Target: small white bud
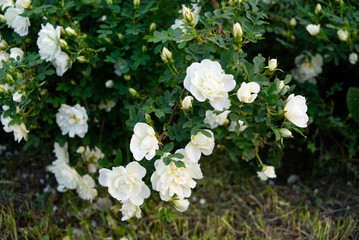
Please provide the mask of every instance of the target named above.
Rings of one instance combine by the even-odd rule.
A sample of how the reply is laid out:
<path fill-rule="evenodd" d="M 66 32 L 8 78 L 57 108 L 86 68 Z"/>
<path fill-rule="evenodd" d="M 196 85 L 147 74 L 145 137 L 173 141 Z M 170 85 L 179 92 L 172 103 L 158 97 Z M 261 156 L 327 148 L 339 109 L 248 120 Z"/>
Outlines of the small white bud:
<path fill-rule="evenodd" d="M 315 14 L 319 14 L 321 12 L 322 8 L 321 4 L 319 3 L 318 3 L 315 8 Z"/>
<path fill-rule="evenodd" d="M 77 34 L 75 30 L 70 27 L 66 27 L 65 30 L 66 33 L 70 36 L 76 36 Z"/>
<path fill-rule="evenodd" d="M 113 88 L 114 87 L 114 83 L 113 80 L 107 80 L 105 83 L 106 88 Z"/>
<path fill-rule="evenodd" d="M 155 31 L 155 30 L 157 27 L 156 23 L 152 22 L 154 23 L 151 23 L 149 27 L 149 31 L 151 32 Z"/>
<path fill-rule="evenodd" d="M 183 4 L 182 11 L 183 17 L 185 21 L 186 21 L 188 25 L 193 26 L 195 25 L 195 22 L 193 14 L 191 10 L 184 5 Z"/>
<path fill-rule="evenodd" d="M 77 148 L 76 153 L 77 153 L 81 154 L 85 152 L 85 147 L 83 146 L 81 146 Z"/>
<path fill-rule="evenodd" d="M 0 43 L 0 49 L 2 50 L 6 50 L 4 49 L 8 48 L 8 45 L 6 41 L 5 40 L 1 40 Z"/>
<path fill-rule="evenodd" d="M 354 52 L 353 52 L 349 54 L 349 61 L 351 64 L 355 64 L 358 60 L 358 54 Z"/>
<path fill-rule="evenodd" d="M 187 110 L 191 108 L 192 107 L 192 103 L 194 99 L 192 96 L 187 96 L 183 99 L 182 104 L 182 109 Z"/>
<path fill-rule="evenodd" d="M 342 41 L 344 41 L 344 42 L 348 40 L 349 34 L 349 32 L 345 30 L 340 29 L 340 30 L 337 31 L 338 38 Z"/>
<path fill-rule="evenodd" d="M 285 128 L 281 128 L 280 130 L 279 128 L 279 132 L 281 136 L 281 137 L 286 138 L 293 137 L 292 132 L 289 130 Z"/>
<path fill-rule="evenodd" d="M 166 47 L 163 47 L 161 54 L 161 58 L 162 60 L 165 64 L 169 63 L 173 63 L 172 54 L 171 50 L 170 52 Z"/>
<path fill-rule="evenodd" d="M 282 79 L 279 83 L 278 89 L 283 89 L 283 88 L 285 85 L 283 80 Z"/>
<path fill-rule="evenodd" d="M 176 210 L 180 212 L 183 212 L 187 210 L 190 203 L 189 202 L 187 199 L 180 199 L 176 200 L 173 200 L 173 203 Z"/>
<path fill-rule="evenodd" d="M 274 72 L 276 70 L 277 66 L 277 59 L 270 59 L 268 63 L 268 69 L 270 72 Z"/>
<path fill-rule="evenodd" d="M 77 59 L 78 62 L 81 63 L 86 63 L 90 61 L 86 58 L 87 57 L 82 56 L 78 56 Z"/>
<path fill-rule="evenodd" d="M 136 97 L 140 97 L 140 96 L 136 90 L 132 88 L 130 88 L 128 89 L 132 96 Z"/>
<path fill-rule="evenodd" d="M 66 49 L 68 48 L 68 44 L 67 43 L 64 39 L 61 39 L 60 38 L 59 43 L 61 47 L 61 48 Z"/>
<path fill-rule="evenodd" d="M 297 24 L 297 22 L 295 18 L 291 18 L 290 21 L 290 26 L 295 27 Z"/>
<path fill-rule="evenodd" d="M 306 30 L 311 34 L 309 35 L 315 36 L 319 34 L 320 32 L 320 24 L 316 25 L 314 24 L 310 24 L 306 26 Z"/>
<path fill-rule="evenodd" d="M 233 26 L 233 35 L 235 39 L 236 42 L 240 42 L 242 38 L 243 34 L 243 31 L 241 25 L 239 23 L 235 23 Z"/>
<path fill-rule="evenodd" d="M 140 4 L 140 0 L 134 0 L 133 3 L 135 9 L 138 9 Z"/>

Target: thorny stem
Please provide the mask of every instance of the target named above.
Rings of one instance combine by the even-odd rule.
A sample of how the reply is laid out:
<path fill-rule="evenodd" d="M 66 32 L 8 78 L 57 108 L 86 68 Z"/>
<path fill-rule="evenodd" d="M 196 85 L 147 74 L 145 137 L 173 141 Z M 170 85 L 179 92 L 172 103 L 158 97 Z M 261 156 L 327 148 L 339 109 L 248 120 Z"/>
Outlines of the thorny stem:
<path fill-rule="evenodd" d="M 218 26 L 218 31 L 220 35 L 225 34 L 223 30 L 223 27 L 220 23 Z M 216 0 L 213 0 L 212 3 L 212 5 L 214 9 L 218 9 L 218 4 Z"/>
<path fill-rule="evenodd" d="M 177 104 L 177 102 L 173 108 L 172 113 L 169 120 L 167 124 L 167 126 L 170 126 L 172 124 L 174 116 L 178 106 Z M 164 127 L 163 130 L 162 134 L 158 137 L 158 141 L 161 142 L 162 142 L 162 141 L 164 137 L 166 132 L 167 132 L 167 128 Z M 186 91 L 185 87 L 180 94 L 180 99 L 181 99 L 183 95 Z"/>

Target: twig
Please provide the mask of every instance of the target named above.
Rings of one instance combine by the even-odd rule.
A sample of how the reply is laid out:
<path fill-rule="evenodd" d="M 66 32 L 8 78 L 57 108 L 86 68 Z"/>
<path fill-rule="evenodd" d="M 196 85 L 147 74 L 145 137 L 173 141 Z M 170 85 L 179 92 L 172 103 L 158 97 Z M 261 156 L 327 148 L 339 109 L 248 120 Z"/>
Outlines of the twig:
<path fill-rule="evenodd" d="M 172 113 L 169 120 L 167 124 L 167 126 L 170 126 L 172 124 L 174 116 L 178 106 L 177 103 L 176 103 L 172 111 Z M 164 136 L 167 131 L 167 127 L 166 129 L 164 126 L 162 134 L 158 137 L 158 141 L 161 142 Z M 183 95 L 186 91 L 185 87 L 180 94 L 180 99 L 181 99 Z"/>
<path fill-rule="evenodd" d="M 223 35 L 221 34 L 225 35 L 225 33 L 223 29 L 223 26 L 220 24 L 218 24 L 218 30 L 219 34 Z M 216 0 L 213 0 L 212 3 L 212 5 L 214 9 L 218 9 L 218 5 Z"/>

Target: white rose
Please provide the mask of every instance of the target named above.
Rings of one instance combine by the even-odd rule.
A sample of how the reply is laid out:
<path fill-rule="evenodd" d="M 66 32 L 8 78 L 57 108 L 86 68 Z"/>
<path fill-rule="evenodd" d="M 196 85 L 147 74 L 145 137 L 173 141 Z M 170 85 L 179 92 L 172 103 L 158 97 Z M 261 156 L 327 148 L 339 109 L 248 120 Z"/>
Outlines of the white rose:
<path fill-rule="evenodd" d="M 347 41 L 349 36 L 349 32 L 347 30 L 343 30 L 341 29 L 337 31 L 338 38 L 342 41 Z"/>
<path fill-rule="evenodd" d="M 240 101 L 243 102 L 248 103 L 252 103 L 257 97 L 257 95 L 260 90 L 260 86 L 259 84 L 255 82 L 251 82 L 247 83 L 243 82 L 237 92 L 237 96 Z"/>
<path fill-rule="evenodd" d="M 6 7 L 13 7 L 14 5 L 12 0 L 0 0 L 0 6 L 2 10 L 3 11 L 4 11 Z"/>
<path fill-rule="evenodd" d="M 53 164 L 49 166 L 48 165 L 47 170 L 53 173 L 59 185 L 56 189 L 60 192 L 64 192 L 67 189 L 76 189 L 79 183 L 81 177 L 80 176 L 75 169 L 71 167 L 65 162 L 59 159 L 51 163 Z"/>
<path fill-rule="evenodd" d="M 73 138 L 76 134 L 77 135 L 82 138 L 84 137 L 88 130 L 88 126 L 87 122 L 88 118 L 85 108 L 76 103 L 76 105 L 72 107 L 68 105 L 64 104 L 62 104 L 57 114 L 56 115 L 56 121 L 61 130 L 63 135 L 69 134 L 69 137 Z"/>
<path fill-rule="evenodd" d="M 239 132 L 243 132 L 248 126 L 244 124 L 244 122 L 240 120 L 236 121 L 238 122 L 234 121 L 231 121 L 231 122 L 228 128 L 228 131 L 233 132 L 235 132 L 235 130 L 238 123 L 240 127 L 239 128 Z"/>
<path fill-rule="evenodd" d="M 174 206 L 177 211 L 182 212 L 186 211 L 188 208 L 190 203 L 189 203 L 188 199 L 175 199 L 177 200 L 173 200 L 173 202 Z"/>
<path fill-rule="evenodd" d="M 293 76 L 297 81 L 302 83 L 306 81 L 307 81 L 314 84 L 316 83 L 315 77 L 321 73 L 322 73 L 323 59 L 321 55 L 317 53 L 314 57 L 311 53 L 307 53 L 297 56 L 295 59 L 295 63 L 297 67 L 291 71 L 291 72 Z"/>
<path fill-rule="evenodd" d="M 21 99 L 23 95 L 20 91 L 18 91 L 14 93 L 12 99 L 13 97 L 13 101 L 17 102 L 21 102 Z"/>
<path fill-rule="evenodd" d="M 99 107 L 100 110 L 105 110 L 106 112 L 110 112 L 112 108 L 116 105 L 116 102 L 115 102 L 111 100 L 104 100 L 106 101 L 106 105 L 105 103 L 102 99 L 101 101 L 98 107 Z"/>
<path fill-rule="evenodd" d="M 48 22 L 45 26 L 41 24 L 42 28 L 38 34 L 39 36 L 37 40 L 37 44 L 39 48 L 39 51 L 40 57 L 48 62 L 50 62 L 60 55 L 61 51 L 61 47 L 59 43 L 60 38 L 61 34 L 60 27 L 58 26 L 57 25 L 56 30 L 53 25 L 49 23 Z"/>
<path fill-rule="evenodd" d="M 1 117 L 1 121 L 4 126 L 3 127 L 4 131 L 8 133 L 11 132 L 13 132 L 15 141 L 19 142 L 23 139 L 25 139 L 25 141 L 27 141 L 29 132 L 27 129 L 25 124 L 24 123 L 18 124 L 14 124 L 10 126 L 9 127 L 9 122 L 12 120 L 11 117 L 8 117 L 4 118 L 2 113 Z"/>
<path fill-rule="evenodd" d="M 302 128 L 307 127 L 308 117 L 309 116 L 305 113 L 307 112 L 306 100 L 303 96 L 291 94 L 288 98 L 286 104 L 284 108 L 284 116 L 290 121 L 297 126 Z"/>
<path fill-rule="evenodd" d="M 353 52 L 349 54 L 349 61 L 351 64 L 355 64 L 358 60 L 358 54 L 354 52 Z"/>
<path fill-rule="evenodd" d="M 3 68 L 3 61 L 6 62 L 7 62 L 9 58 L 9 54 L 5 52 L 1 51 L 0 52 L 0 69 Z"/>
<path fill-rule="evenodd" d="M 135 216 L 137 217 L 135 218 L 141 218 L 141 211 L 140 207 L 131 203 L 131 201 L 124 201 L 121 209 L 120 210 L 123 216 L 121 219 L 123 221 L 125 221 Z"/>
<path fill-rule="evenodd" d="M 174 158 L 175 161 L 181 160 L 186 166 L 178 168 L 172 160 L 169 165 L 165 165 L 163 161 L 164 157 L 168 156 L 168 153 L 164 155 L 161 159 L 157 160 L 154 165 L 156 170 L 151 176 L 151 180 L 153 189 L 159 192 L 160 196 L 163 201 L 168 201 L 177 193 L 178 198 L 182 199 L 190 197 L 191 193 L 191 189 L 195 187 L 197 183 L 192 179 L 199 179 L 203 178 L 203 176 L 199 164 L 190 160 L 186 154 L 186 151 L 183 149 L 179 149 L 174 153 L 180 153 L 185 157 L 182 159 L 178 159 Z"/>
<path fill-rule="evenodd" d="M 123 166 L 117 167 L 113 167 L 112 170 L 107 169 L 103 168 L 99 170 L 99 182 L 102 186 L 107 187 L 109 192 L 111 196 L 120 201 L 129 201 L 133 204 L 138 206 L 143 204 L 145 198 L 148 198 L 150 195 L 150 190 L 142 180 L 142 179 L 146 174 L 146 169 L 137 162 L 131 162 L 124 168 Z"/>
<path fill-rule="evenodd" d="M 185 150 L 187 155 L 190 160 L 194 162 L 198 162 L 200 158 L 202 153 L 207 156 L 211 154 L 213 151 L 215 145 L 214 136 L 213 132 L 209 130 L 203 130 L 207 132 L 212 136 L 210 137 L 206 136 L 200 132 L 197 133 L 197 135 L 192 135 L 191 137 L 191 141 L 186 145 Z"/>
<path fill-rule="evenodd" d="M 114 87 L 114 83 L 113 80 L 107 80 L 105 83 L 106 88 L 113 88 Z"/>
<path fill-rule="evenodd" d="M 284 138 L 293 137 L 292 132 L 289 130 L 285 128 L 283 128 L 279 129 L 279 131 L 280 135 Z"/>
<path fill-rule="evenodd" d="M 228 98 L 228 92 L 234 89 L 236 83 L 232 74 L 225 74 L 218 62 L 206 59 L 201 61 L 201 63 L 192 63 L 187 69 L 187 74 L 184 81 L 184 86 L 198 101 L 203 102 L 208 99 L 211 105 L 215 110 L 222 111 L 225 107 L 230 102 Z"/>
<path fill-rule="evenodd" d="M 194 98 L 191 96 L 187 96 L 183 99 L 182 104 L 182 109 L 187 110 L 191 108 L 192 107 L 192 103 Z"/>
<path fill-rule="evenodd" d="M 114 73 L 120 77 L 122 75 L 122 71 L 126 66 L 127 68 L 127 62 L 124 60 L 120 60 L 122 61 L 116 61 L 118 62 L 114 63 L 114 69 L 115 69 Z"/>
<path fill-rule="evenodd" d="M 19 61 L 21 61 L 24 55 L 24 52 L 19 48 L 11 48 L 10 51 L 10 58 L 13 58 L 16 62 L 17 60 L 18 55 L 20 57 Z"/>
<path fill-rule="evenodd" d="M 79 195 L 79 197 L 85 200 L 88 200 L 92 202 L 93 200 L 97 195 L 97 191 L 95 188 L 95 182 L 91 176 L 87 174 L 81 177 L 80 177 L 77 188 L 76 187 L 77 192 Z"/>
<path fill-rule="evenodd" d="M 15 29 L 13 30 L 21 36 L 26 36 L 28 33 L 28 28 L 31 24 L 30 25 L 30 21 L 28 17 L 19 16 L 24 12 L 24 9 L 22 8 L 14 8 L 12 7 L 7 9 L 4 16 L 7 21 L 7 25 L 12 28 L 14 28 Z"/>
<path fill-rule="evenodd" d="M 227 110 L 222 113 L 218 115 L 215 114 L 214 111 L 208 110 L 207 109 L 204 121 L 205 124 L 209 124 L 211 129 L 213 129 L 219 126 L 220 125 L 224 125 L 227 119 L 228 115 L 230 112 L 231 111 Z"/>
<path fill-rule="evenodd" d="M 134 133 L 132 136 L 130 143 L 130 150 L 132 153 L 135 160 L 139 161 L 143 159 L 144 157 L 148 160 L 150 160 L 154 157 L 156 152 L 159 148 L 158 141 L 155 135 L 155 133 L 152 127 L 145 123 L 137 123 L 134 128 Z"/>
<path fill-rule="evenodd" d="M 67 141 L 62 148 L 56 141 L 54 144 L 54 148 L 53 152 L 54 152 L 57 159 L 63 161 L 67 163 L 69 163 L 68 145 Z"/>
<path fill-rule="evenodd" d="M 312 24 L 310 24 L 306 26 L 306 30 L 310 33 L 310 35 L 314 36 L 318 34 L 319 34 L 320 30 L 320 24 L 316 25 Z"/>
<path fill-rule="evenodd" d="M 31 2 L 31 0 L 17 0 L 15 4 L 16 8 L 28 8 L 30 6 Z"/>
<path fill-rule="evenodd" d="M 61 77 L 67 71 L 69 67 L 70 62 L 70 58 L 68 54 L 65 52 L 61 51 L 57 57 L 52 61 L 53 66 L 56 68 L 56 74 Z"/>
<path fill-rule="evenodd" d="M 264 165 L 262 171 L 258 172 L 257 173 L 258 177 L 263 181 L 265 181 L 269 178 L 276 178 L 275 170 L 273 166 L 268 166 Z"/>

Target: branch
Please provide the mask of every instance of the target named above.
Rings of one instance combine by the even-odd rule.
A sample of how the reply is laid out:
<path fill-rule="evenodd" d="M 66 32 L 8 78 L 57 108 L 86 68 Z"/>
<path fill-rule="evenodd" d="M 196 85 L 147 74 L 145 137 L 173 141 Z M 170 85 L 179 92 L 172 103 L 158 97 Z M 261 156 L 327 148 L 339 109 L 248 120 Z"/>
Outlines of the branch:
<path fill-rule="evenodd" d="M 167 124 L 167 126 L 170 126 L 172 124 L 174 116 L 178 106 L 177 104 L 177 102 L 173 108 L 172 113 L 169 120 Z M 167 128 L 163 128 L 163 130 L 162 134 L 158 137 L 158 141 L 161 142 L 163 140 L 164 136 L 167 131 Z M 181 99 L 183 95 L 186 91 L 185 87 L 180 94 L 180 99 Z"/>
<path fill-rule="evenodd" d="M 219 34 L 223 35 L 221 34 L 225 35 L 225 33 L 223 29 L 223 27 L 220 23 L 218 26 L 218 30 Z M 218 9 L 218 4 L 216 0 L 213 0 L 212 3 L 212 5 L 214 9 Z"/>

